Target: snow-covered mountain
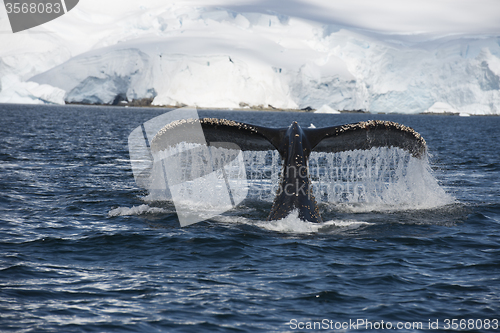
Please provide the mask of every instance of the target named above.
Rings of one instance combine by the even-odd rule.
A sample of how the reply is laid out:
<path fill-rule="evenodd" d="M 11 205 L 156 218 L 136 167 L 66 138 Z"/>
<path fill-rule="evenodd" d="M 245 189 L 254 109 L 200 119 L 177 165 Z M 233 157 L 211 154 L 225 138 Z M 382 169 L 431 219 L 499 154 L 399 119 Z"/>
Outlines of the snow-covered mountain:
<path fill-rule="evenodd" d="M 500 2 L 493 0 L 482 0 L 472 6 L 469 1 L 400 1 L 386 0 L 379 2 L 360 0 L 337 2 L 315 0 L 299 1 L 231 1 L 227 0 L 183 1 L 152 0 L 139 2 L 129 0 L 111 1 L 84 0 L 64 16 L 41 26 L 15 34 L 10 33 L 6 13 L 0 9 L 0 103 L 60 103 L 68 102 L 107 103 L 152 97 L 154 105 L 189 105 L 201 107 L 234 108 L 253 106 L 284 108 L 319 108 L 324 105 L 336 110 L 367 110 L 373 112 L 414 113 L 441 110 L 434 105 L 447 105 L 446 110 L 464 114 L 500 114 Z"/>

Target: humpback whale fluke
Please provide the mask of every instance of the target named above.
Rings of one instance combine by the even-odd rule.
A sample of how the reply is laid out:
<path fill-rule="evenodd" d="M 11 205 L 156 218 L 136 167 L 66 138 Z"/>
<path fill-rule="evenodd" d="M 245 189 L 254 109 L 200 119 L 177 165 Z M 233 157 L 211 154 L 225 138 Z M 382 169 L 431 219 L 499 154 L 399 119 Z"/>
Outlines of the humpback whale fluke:
<path fill-rule="evenodd" d="M 417 158 L 424 158 L 426 151 L 426 142 L 419 134 L 411 128 L 394 122 L 373 120 L 331 127 L 315 128 L 301 128 L 297 122 L 293 122 L 288 128 L 272 128 L 253 125 L 224 119 L 210 118 L 201 119 L 184 119 L 175 121 L 162 128 L 151 141 L 151 148 L 153 152 L 162 150 L 182 142 L 199 143 L 206 144 L 198 139 L 189 136 L 189 127 L 200 124 L 204 134 L 207 145 L 219 145 L 224 142 L 236 144 L 241 150 L 264 151 L 275 149 L 279 152 L 283 163 L 281 173 L 280 185 L 267 220 L 278 220 L 288 216 L 291 211 L 298 210 L 300 219 L 312 222 L 322 222 L 316 201 L 312 193 L 312 185 L 309 177 L 308 164 L 310 153 L 314 151 L 332 153 L 353 150 L 366 150 L 376 147 L 398 147 L 409 152 L 413 156 Z"/>

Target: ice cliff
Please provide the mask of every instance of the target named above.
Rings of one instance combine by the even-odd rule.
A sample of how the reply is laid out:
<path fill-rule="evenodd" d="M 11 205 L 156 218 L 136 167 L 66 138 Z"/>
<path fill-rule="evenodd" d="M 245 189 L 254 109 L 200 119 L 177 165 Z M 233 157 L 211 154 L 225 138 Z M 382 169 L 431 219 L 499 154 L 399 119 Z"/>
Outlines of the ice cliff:
<path fill-rule="evenodd" d="M 313 0 L 291 2 L 286 6 L 280 1 L 258 2 L 206 2 L 186 1 L 182 5 L 169 1 L 153 0 L 139 4 L 129 1 L 99 3 L 94 0 L 87 0 L 61 18 L 23 33 L 1 35 L 0 62 L 0 103 L 51 103 L 76 102 L 109 104 L 152 97 L 154 105 L 187 105 L 218 108 L 237 108 L 247 106 L 259 106 L 281 108 L 319 108 L 325 105 L 336 110 L 367 110 L 371 112 L 414 113 L 441 110 L 437 105 L 447 105 L 447 109 L 466 114 L 500 114 L 500 30 L 498 26 L 488 26 L 479 31 L 455 33 L 440 26 L 430 32 L 406 31 L 390 25 L 381 27 L 375 18 L 364 26 L 358 21 L 364 13 L 340 18 L 338 14 L 329 12 L 327 2 Z M 0 13 L 0 29 L 5 29 L 6 13 Z M 496 21 L 492 14 L 482 20 Z M 495 18 L 500 22 L 500 9 Z"/>

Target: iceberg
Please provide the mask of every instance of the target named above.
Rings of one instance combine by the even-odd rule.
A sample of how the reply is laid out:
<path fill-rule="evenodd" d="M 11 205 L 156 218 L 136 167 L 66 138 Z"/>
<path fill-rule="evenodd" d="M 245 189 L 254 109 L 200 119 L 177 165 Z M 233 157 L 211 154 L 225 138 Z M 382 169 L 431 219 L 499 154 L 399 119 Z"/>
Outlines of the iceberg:
<path fill-rule="evenodd" d="M 334 109 L 327 105 L 323 105 L 323 106 L 316 110 L 314 113 L 318 113 L 335 114 L 340 114 L 340 112 Z"/>
<path fill-rule="evenodd" d="M 26 82 L 21 81 L 19 77 L 12 74 L 3 76 L 0 80 L 0 103 L 32 104 L 65 104 L 64 97 L 66 91 L 46 84 L 39 84 L 31 81 Z"/>
<path fill-rule="evenodd" d="M 457 110 L 447 103 L 443 102 L 435 102 L 429 109 L 424 112 L 426 113 L 430 113 L 453 114 L 457 114 L 458 112 Z"/>

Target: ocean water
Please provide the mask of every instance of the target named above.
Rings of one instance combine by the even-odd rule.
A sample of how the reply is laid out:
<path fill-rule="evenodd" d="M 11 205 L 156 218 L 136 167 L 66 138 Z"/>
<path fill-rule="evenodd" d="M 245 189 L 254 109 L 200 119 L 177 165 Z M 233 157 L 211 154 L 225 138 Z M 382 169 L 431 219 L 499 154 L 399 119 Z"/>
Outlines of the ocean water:
<path fill-rule="evenodd" d="M 317 127 L 375 119 L 395 121 L 414 128 L 427 140 L 430 156 L 424 165 L 416 169 L 405 167 L 389 191 L 379 195 L 378 184 L 362 196 L 345 196 L 330 200 L 327 193 L 320 207 L 326 222 L 320 226 L 302 222 L 293 216 L 276 222 L 264 222 L 272 203 L 258 194 L 224 214 L 181 229 L 172 203 L 148 199 L 149 194 L 135 184 L 129 159 L 127 141 L 129 133 L 142 123 L 168 110 L 162 109 L 117 108 L 105 107 L 0 105 L 0 309 L 0 332 L 242 332 L 377 331 L 386 329 L 414 332 L 444 330 L 491 332 L 500 329 L 500 117 L 455 117 L 447 116 L 283 113 L 200 111 L 200 116 L 211 116 L 276 127 L 287 126 L 294 120 L 307 127 L 312 123 Z M 384 168 L 375 162 L 369 166 L 374 170 Z M 397 152 L 382 152 L 394 160 Z M 318 172 L 316 186 L 325 181 Z M 343 161 L 361 159 L 345 156 Z M 327 159 L 316 156 L 317 164 Z"/>

